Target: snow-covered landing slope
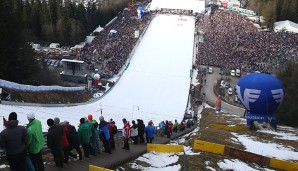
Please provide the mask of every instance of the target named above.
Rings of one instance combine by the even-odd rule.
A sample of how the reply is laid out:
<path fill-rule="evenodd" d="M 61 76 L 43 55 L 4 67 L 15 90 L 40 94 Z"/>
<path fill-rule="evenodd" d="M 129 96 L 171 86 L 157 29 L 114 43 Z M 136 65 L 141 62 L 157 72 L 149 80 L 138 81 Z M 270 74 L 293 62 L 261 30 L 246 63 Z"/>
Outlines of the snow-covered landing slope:
<path fill-rule="evenodd" d="M 102 108 L 103 114 L 106 120 L 113 118 L 119 126 L 122 125 L 122 117 L 130 121 L 139 118 L 144 120 L 145 124 L 152 119 L 156 126 L 162 120 L 182 120 L 187 103 L 190 81 L 190 70 L 192 66 L 193 48 L 195 21 L 193 17 L 187 16 L 183 16 L 183 21 L 179 15 L 159 15 L 154 18 L 148 28 L 142 40 L 136 49 L 129 66 L 113 89 L 101 99 L 91 104 L 68 107 L 42 107 L 14 106 L 0 105 L 1 112 L 0 115 L 4 115 L 7 119 L 9 113 L 13 111 L 17 112 L 19 121 L 23 125 L 28 122 L 26 116 L 30 111 L 34 111 L 37 119 L 42 121 L 44 131 L 47 131 L 46 119 L 58 116 L 61 121 L 67 120 L 74 125 L 78 125 L 80 117 L 85 117 L 89 114 L 93 114 L 94 118 L 98 119 L 100 115 L 100 108 Z"/>

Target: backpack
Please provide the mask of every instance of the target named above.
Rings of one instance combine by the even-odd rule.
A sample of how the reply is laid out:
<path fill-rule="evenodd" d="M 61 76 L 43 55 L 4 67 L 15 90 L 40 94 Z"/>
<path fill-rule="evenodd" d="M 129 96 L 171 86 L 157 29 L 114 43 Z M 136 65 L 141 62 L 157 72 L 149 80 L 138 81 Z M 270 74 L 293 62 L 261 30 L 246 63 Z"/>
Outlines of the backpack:
<path fill-rule="evenodd" d="M 97 129 L 99 125 L 98 122 L 97 122 L 94 120 L 92 120 L 91 123 L 92 123 L 94 128 Z"/>

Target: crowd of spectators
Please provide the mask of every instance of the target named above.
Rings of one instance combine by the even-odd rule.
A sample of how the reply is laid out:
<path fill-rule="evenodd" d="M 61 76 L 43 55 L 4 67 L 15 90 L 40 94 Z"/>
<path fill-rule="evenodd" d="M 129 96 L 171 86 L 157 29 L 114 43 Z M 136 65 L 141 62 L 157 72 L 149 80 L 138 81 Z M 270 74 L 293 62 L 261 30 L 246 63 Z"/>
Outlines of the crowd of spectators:
<path fill-rule="evenodd" d="M 204 38 L 204 41 L 197 44 L 197 59 L 196 63 L 200 65 L 214 66 L 230 70 L 240 68 L 245 65 L 251 66 L 253 70 L 266 73 L 272 73 L 284 66 L 287 61 L 292 60 L 297 52 L 298 40 L 298 34 L 267 31 L 258 31 L 253 22 L 249 21 L 246 17 L 240 14 L 229 11 L 221 10 L 217 10 L 211 15 L 206 14 L 199 23 L 199 28 Z"/>
<path fill-rule="evenodd" d="M 120 70 L 125 64 L 138 40 L 135 36 L 135 31 L 139 31 L 140 35 L 144 31 L 150 20 L 151 22 L 151 15 L 148 13 L 140 19 L 137 16 L 137 6 L 135 6 L 130 9 L 126 9 L 122 12 L 118 14 L 117 18 L 111 23 L 106 25 L 103 30 L 99 32 L 94 39 L 90 44 L 86 44 L 83 49 L 78 49 L 74 51 L 79 58 L 81 60 L 85 61 L 90 71 L 94 71 L 94 69 L 99 68 L 101 73 L 110 74 L 118 74 Z M 111 30 L 116 30 L 112 35 L 110 32 Z"/>

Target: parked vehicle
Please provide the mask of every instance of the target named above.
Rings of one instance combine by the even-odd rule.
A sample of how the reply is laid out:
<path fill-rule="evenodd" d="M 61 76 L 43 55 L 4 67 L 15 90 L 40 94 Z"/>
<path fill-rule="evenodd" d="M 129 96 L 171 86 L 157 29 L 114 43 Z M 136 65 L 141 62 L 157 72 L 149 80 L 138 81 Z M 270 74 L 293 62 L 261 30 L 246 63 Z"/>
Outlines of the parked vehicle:
<path fill-rule="evenodd" d="M 222 75 L 224 74 L 224 72 L 223 68 L 220 68 L 219 74 Z"/>
<path fill-rule="evenodd" d="M 226 83 L 225 80 L 221 80 L 220 86 L 224 88 Z"/>
<path fill-rule="evenodd" d="M 230 88 L 230 84 L 228 83 L 226 83 L 225 86 L 226 89 L 229 89 Z"/>
<path fill-rule="evenodd" d="M 60 62 L 59 61 L 55 61 L 54 66 L 57 67 L 58 66 Z"/>
<path fill-rule="evenodd" d="M 228 95 L 232 95 L 233 93 L 233 91 L 231 87 L 228 89 Z"/>
<path fill-rule="evenodd" d="M 208 72 L 210 74 L 214 73 L 213 72 L 213 68 L 211 67 L 209 67 Z"/>
<path fill-rule="evenodd" d="M 242 76 L 241 75 L 240 69 L 236 69 L 236 76 L 238 77 Z"/>
<path fill-rule="evenodd" d="M 54 65 L 56 61 L 54 60 L 52 60 L 50 65 L 53 66 L 54 66 Z"/>
<path fill-rule="evenodd" d="M 231 70 L 231 76 L 235 76 L 235 70 Z"/>

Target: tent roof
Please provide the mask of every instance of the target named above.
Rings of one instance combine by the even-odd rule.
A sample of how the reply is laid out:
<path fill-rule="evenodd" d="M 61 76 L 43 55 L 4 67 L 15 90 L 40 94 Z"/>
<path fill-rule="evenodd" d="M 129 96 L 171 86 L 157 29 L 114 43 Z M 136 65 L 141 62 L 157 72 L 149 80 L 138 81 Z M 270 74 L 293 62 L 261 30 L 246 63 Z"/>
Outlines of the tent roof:
<path fill-rule="evenodd" d="M 61 62 L 70 62 L 77 63 L 81 63 L 81 64 L 85 62 L 83 61 L 77 60 L 63 59 L 62 58 Z"/>
<path fill-rule="evenodd" d="M 85 38 L 86 43 L 91 44 L 94 39 L 96 36 L 86 36 L 86 40 Z"/>
<path fill-rule="evenodd" d="M 103 28 L 99 26 L 100 27 L 98 27 L 92 32 L 99 32 L 103 30 Z"/>
<path fill-rule="evenodd" d="M 109 33 L 117 33 L 117 31 L 113 29 L 109 31 L 111 32 Z"/>
<path fill-rule="evenodd" d="M 298 33 L 298 24 L 288 20 L 283 21 L 275 22 L 274 27 L 275 25 L 274 30 L 277 31 L 275 32 L 280 31 L 284 29 L 287 31 L 291 32 Z"/>

